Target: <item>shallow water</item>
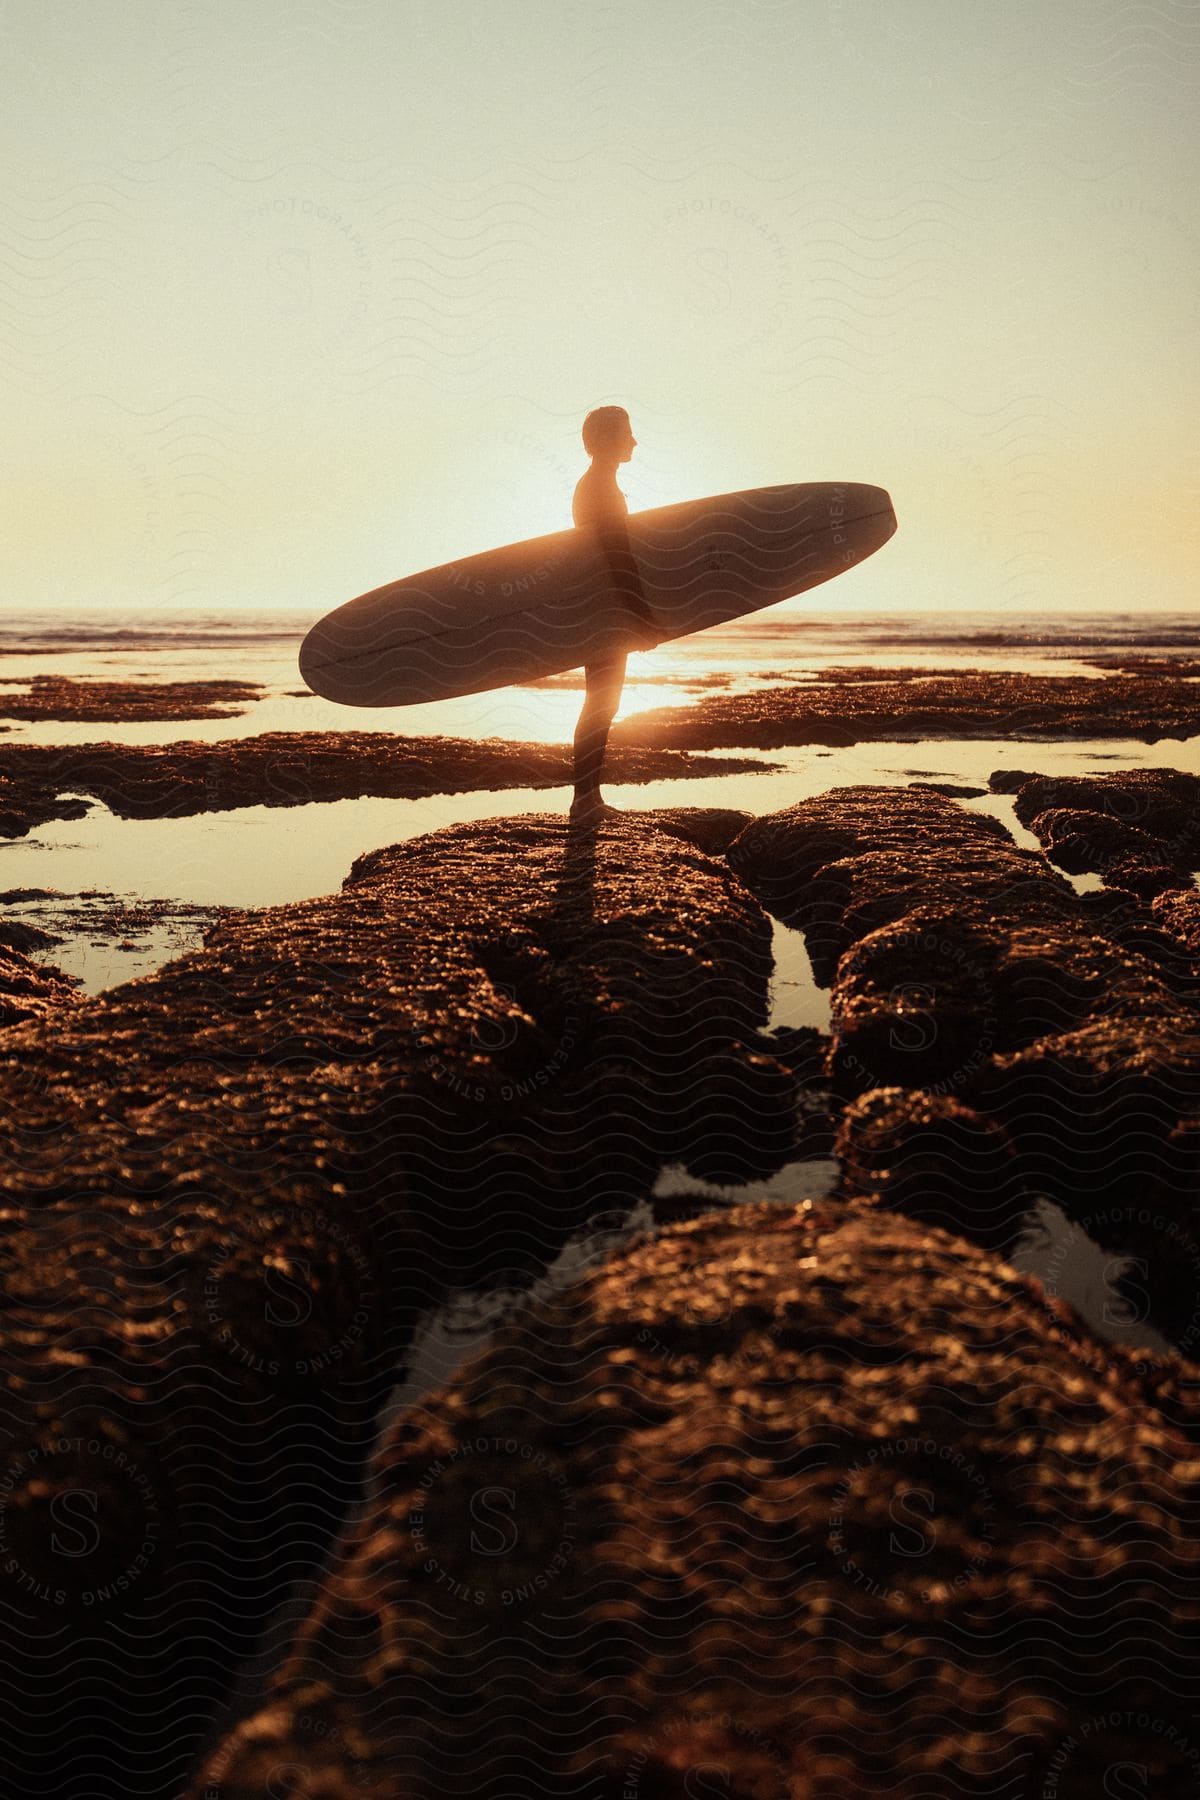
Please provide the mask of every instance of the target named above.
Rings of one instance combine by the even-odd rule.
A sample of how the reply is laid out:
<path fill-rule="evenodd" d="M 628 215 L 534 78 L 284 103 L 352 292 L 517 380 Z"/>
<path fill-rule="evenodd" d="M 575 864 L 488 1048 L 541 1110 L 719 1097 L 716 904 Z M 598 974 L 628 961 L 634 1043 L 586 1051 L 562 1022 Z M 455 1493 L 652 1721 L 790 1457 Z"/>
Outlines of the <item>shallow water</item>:
<path fill-rule="evenodd" d="M 772 948 L 774 967 L 770 987 L 770 1012 L 767 1029 L 810 1027 L 827 1034 L 830 1029 L 831 990 L 818 986 L 813 975 L 812 965 L 803 933 L 789 928 L 777 920 L 773 920 Z"/>
<path fill-rule="evenodd" d="M 1138 1265 L 1136 1257 L 1120 1255 L 1099 1245 L 1052 1201 L 1040 1200 L 1032 1208 L 1022 1239 L 1009 1260 L 1015 1268 L 1042 1281 L 1048 1295 L 1068 1301 L 1101 1340 L 1143 1349 L 1152 1360 L 1171 1354 L 1171 1344 L 1151 1323 L 1134 1298 L 1118 1289 L 1119 1276 Z"/>
<path fill-rule="evenodd" d="M 302 807 L 251 807 L 178 819 L 123 820 L 95 800 L 83 819 L 50 822 L 22 839 L 0 841 L 0 889 L 39 887 L 75 892 L 98 888 L 126 900 L 170 899 L 238 907 L 280 904 L 338 891 L 355 858 L 366 851 L 426 834 L 451 824 L 531 813 L 566 814 L 571 791 L 562 787 L 476 792 L 409 799 L 367 798 L 312 802 Z M 1127 739 L 1037 743 L 999 738 L 969 741 L 928 739 L 860 744 L 837 750 L 810 747 L 718 753 L 753 755 L 774 766 L 764 772 L 609 786 L 608 798 L 625 812 L 679 806 L 731 807 L 763 814 L 842 785 L 904 785 L 913 779 L 950 781 L 983 787 L 997 769 L 1031 769 L 1043 773 L 1082 773 L 1165 764 L 1200 774 L 1200 739 L 1154 746 Z M 200 938 L 198 929 L 191 937 L 161 934 L 114 960 L 112 950 L 78 945 L 47 957 L 82 977 L 87 992 L 150 971 Z M 968 809 L 991 812 L 1031 849 L 1037 842 L 1014 818 L 1012 796 L 990 794 L 962 802 Z M 18 916 L 38 921 L 38 905 L 13 907 Z M 1077 886 L 1095 886 L 1095 877 L 1078 877 Z"/>

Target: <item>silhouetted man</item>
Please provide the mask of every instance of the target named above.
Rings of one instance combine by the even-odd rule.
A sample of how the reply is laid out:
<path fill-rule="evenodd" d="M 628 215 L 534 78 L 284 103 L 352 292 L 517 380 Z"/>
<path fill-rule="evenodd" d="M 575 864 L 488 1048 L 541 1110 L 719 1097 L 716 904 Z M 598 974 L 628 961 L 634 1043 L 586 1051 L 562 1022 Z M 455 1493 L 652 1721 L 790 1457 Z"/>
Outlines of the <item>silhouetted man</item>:
<path fill-rule="evenodd" d="M 629 461 L 636 443 L 627 411 L 619 406 L 604 406 L 589 412 L 581 428 L 584 446 L 592 463 L 575 487 L 572 510 L 575 526 L 596 531 L 615 583 L 629 609 L 631 647 L 647 648 L 659 638 L 628 541 L 626 500 L 615 479 L 618 465 Z M 625 649 L 585 666 L 586 695 L 574 738 L 575 788 L 571 814 L 603 809 L 600 778 L 610 726 L 619 704 L 626 670 Z"/>

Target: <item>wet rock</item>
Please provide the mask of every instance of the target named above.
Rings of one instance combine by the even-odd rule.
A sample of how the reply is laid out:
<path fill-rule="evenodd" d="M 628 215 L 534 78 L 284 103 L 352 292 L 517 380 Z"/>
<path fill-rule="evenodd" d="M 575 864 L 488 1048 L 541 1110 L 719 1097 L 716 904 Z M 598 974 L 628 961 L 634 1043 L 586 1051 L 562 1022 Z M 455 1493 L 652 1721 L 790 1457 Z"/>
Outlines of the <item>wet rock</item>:
<path fill-rule="evenodd" d="M 1000 843 L 1011 847 L 1011 837 L 999 822 L 987 815 L 971 814 L 944 797 L 914 789 L 870 787 L 837 788 L 753 821 L 730 845 L 727 860 L 744 881 L 771 898 L 772 908 L 787 924 L 802 925 L 810 884 L 823 870 L 868 850 L 872 855 L 933 853 L 947 863 L 955 854 L 975 866 Z"/>
<path fill-rule="evenodd" d="M 986 1050 L 1013 1049 L 1104 1015 L 1167 1019 L 1177 1012 L 1176 996 L 1155 963 L 1092 919 L 1111 920 L 1125 907 L 1120 898 L 1080 897 L 1035 854 L 1019 850 L 1000 823 L 909 788 L 899 808 L 891 788 L 838 790 L 755 822 L 730 846 L 729 861 L 767 904 L 806 930 L 817 968 L 837 975 L 833 1006 L 838 1036 L 874 1035 L 880 1048 L 866 1061 L 860 1085 L 929 1085 L 943 1079 L 968 1040 Z"/>
<path fill-rule="evenodd" d="M 1098 1196 L 1126 1189 L 1142 1190 L 1175 1187 L 1171 1139 L 1178 1120 L 1200 1112 L 1200 1019 L 1193 1013 L 1165 1014 L 1151 1006 L 1141 1015 L 1131 1006 L 1123 1013 L 1096 1017 L 1077 1030 L 1045 1036 L 1018 1053 L 998 1056 L 967 1090 L 973 1103 L 995 1114 L 1007 1127 L 1021 1155 L 1031 1186 L 1061 1203 L 1071 1216 L 1087 1210 Z M 1195 1209 L 1195 1194 L 1188 1203 L 1189 1212 Z"/>
<path fill-rule="evenodd" d="M 1108 803 L 1121 809 L 1107 812 L 1068 807 L 1052 807 L 1029 818 L 1029 828 L 1039 837 L 1050 859 L 1071 873 L 1098 872 L 1108 885 L 1147 899 L 1170 889 L 1186 889 L 1196 885 L 1189 864 L 1200 852 L 1200 838 L 1184 828 L 1168 839 L 1129 821 L 1127 809 L 1145 804 L 1145 791 L 1124 786 L 1117 777 L 1106 777 L 1118 786 L 1107 795 Z M 1159 810 L 1157 816 L 1178 826 L 1182 814 Z M 1018 814 L 1023 802 L 1018 798 Z"/>
<path fill-rule="evenodd" d="M 915 906 L 893 922 L 860 936 L 839 962 L 832 1004 L 833 1043 L 829 1066 L 835 1089 L 843 1095 L 859 1094 L 875 1087 L 918 1086 L 943 1092 L 960 1085 L 994 1050 L 1002 1032 L 993 976 L 999 959 L 990 917 L 963 918 L 943 902 L 940 906 Z"/>
<path fill-rule="evenodd" d="M 852 681 L 824 679 L 801 685 L 763 689 L 747 694 L 705 696 L 686 708 L 666 707 L 634 715 L 614 727 L 613 743 L 693 748 L 744 747 L 772 748 L 813 743 L 843 746 L 859 742 L 913 738 L 1137 738 L 1150 743 L 1165 738 L 1183 739 L 1200 734 L 1200 687 L 1173 674 L 1114 674 L 1104 678 L 1034 675 L 1011 671 L 899 671 L 859 669 Z"/>
<path fill-rule="evenodd" d="M 59 970 L 35 966 L 17 949 L 9 947 L 4 941 L 7 932 L 0 924 L 0 1029 L 24 1021 L 58 1016 L 63 1010 L 75 1004 L 77 997 L 74 981 Z"/>
<path fill-rule="evenodd" d="M 366 1450 L 379 1387 L 382 1258 L 360 1225 L 327 1196 L 324 1206 L 289 1203 L 263 1164 L 261 1189 L 229 1181 L 217 1200 L 204 1200 L 202 1166 L 191 1197 L 84 1195 L 37 1193 L 8 1170 L 2 1261 L 6 1302 L 0 1361 L 7 1442 L 3 1469 L 5 1554 L 0 1575 L 14 1667 L 9 1679 L 6 1762 L 15 1792 L 157 1793 L 175 1791 L 188 1764 L 190 1741 L 235 1662 L 251 1654 L 263 1610 L 276 1602 L 351 1498 L 355 1459 Z M 29 1092 L 29 1113 L 47 1120 L 80 1098 Z M 47 1127 L 47 1153 L 70 1166 L 70 1147 Z M 62 1741 L 62 1694 L 71 1695 L 71 1732 Z"/>
<path fill-rule="evenodd" d="M 5 694 L 0 688 L 0 716 L 27 721 L 117 722 L 220 719 L 236 717 L 263 694 L 261 684 L 234 680 L 221 680 L 169 683 L 83 681 L 45 674 L 32 676 L 25 694 Z"/>
<path fill-rule="evenodd" d="M 1148 900 L 1162 893 L 1195 888 L 1194 876 L 1169 864 L 1132 855 L 1119 858 L 1105 869 L 1103 877 L 1109 886 Z"/>
<path fill-rule="evenodd" d="M 0 837 L 16 838 L 51 820 L 84 817 L 89 809 L 89 801 L 60 795 L 60 784 L 52 778 L 46 778 L 27 766 L 13 770 L 0 763 Z"/>
<path fill-rule="evenodd" d="M 1029 829 L 1038 837 L 1049 859 L 1070 873 L 1104 872 L 1115 863 L 1125 859 L 1138 859 L 1144 863 L 1167 860 L 1167 843 L 1122 819 L 1098 812 L 1058 807 L 1034 815 L 1028 822 Z"/>
<path fill-rule="evenodd" d="M 839 962 L 833 1002 L 835 1065 L 856 1050 L 865 1076 L 850 1085 L 959 1086 L 977 1076 L 990 1057 L 1111 1014 L 1168 1019 L 1178 1012 L 1177 996 L 1149 958 L 1088 926 L 1071 907 L 1030 903 L 1020 912 L 1006 895 L 998 904 L 939 902 L 914 907 L 895 922 L 860 938 Z"/>
<path fill-rule="evenodd" d="M 988 815 L 970 813 L 949 799 L 922 790 L 865 787 L 837 789 L 755 821 L 733 841 L 726 855 L 733 868 L 767 907 L 787 924 L 804 929 L 818 984 L 828 985 L 838 957 L 863 934 L 902 917 L 920 904 L 953 895 L 965 903 L 1020 904 L 1023 900 L 1050 907 L 1069 896 L 1069 886 L 1034 853 L 1018 849 L 1001 823 Z"/>
<path fill-rule="evenodd" d="M 1181 1170 L 1177 1125 L 1200 1112 L 1200 977 L 1190 929 L 1193 892 L 1164 893 L 1149 909 L 1125 892 L 1078 895 L 1037 856 L 1018 851 L 994 820 L 995 837 L 978 836 L 975 819 L 941 798 L 908 790 L 897 808 L 892 789 L 838 791 L 751 825 L 731 846 L 729 859 L 766 903 L 806 926 L 817 979 L 833 979 L 830 1075 L 835 1097 L 850 1102 L 877 1089 L 905 1088 L 931 1101 L 949 1095 L 1006 1130 L 1014 1152 L 1013 1178 L 1085 1224 L 1122 1192 L 1144 1193 L 1182 1231 L 1200 1230 L 1196 1201 Z M 1162 1232 L 1152 1234 L 1139 1251 L 1154 1268 L 1150 1288 L 1163 1289 L 1174 1248 Z M 963 1230 L 973 1214 L 973 1166 L 965 1154 L 958 1191 Z M 940 1191 L 946 1223 L 954 1222 L 954 1185 L 948 1176 Z M 947 1170 L 959 1139 L 945 1133 Z"/>
<path fill-rule="evenodd" d="M 909 786 L 918 790 L 936 792 L 946 797 L 955 799 L 985 797 L 989 789 L 973 785 L 956 783 L 948 781 L 926 781 L 916 780 L 909 782 Z"/>
<path fill-rule="evenodd" d="M 349 895 L 395 903 L 402 897 L 441 909 L 447 931 L 467 900 L 481 921 L 464 940 L 464 958 L 481 959 L 493 981 L 538 1000 L 542 973 L 586 993 L 603 1036 L 592 1048 L 598 1057 L 635 1044 L 644 1054 L 670 1059 L 686 1074 L 682 1053 L 693 1030 L 710 1041 L 714 1030 L 754 1030 L 766 1019 L 766 987 L 772 966 L 769 925 L 757 904 L 724 868 L 687 843 L 616 813 L 582 829 L 549 815 L 457 826 L 358 859 L 344 885 Z M 528 889 L 516 905 L 512 887 L 517 868 Z"/>
<path fill-rule="evenodd" d="M 23 954 L 31 950 L 48 948 L 62 941 L 61 937 L 22 920 L 11 918 L 0 918 L 0 944 L 3 948 Z"/>
<path fill-rule="evenodd" d="M 1200 892 L 1165 891 L 1153 899 L 1152 913 L 1166 930 L 1183 945 L 1193 958 L 1200 958 Z"/>
<path fill-rule="evenodd" d="M 1173 908 L 1173 902 L 1186 900 L 1188 891 L 1176 888 L 1158 890 L 1147 900 L 1128 889 L 1111 887 L 1079 894 L 1079 910 L 1094 930 L 1153 964 L 1159 977 L 1189 1009 L 1200 1007 L 1200 966 L 1168 921 L 1187 916 L 1185 910 L 1160 912 L 1161 907 Z"/>
<path fill-rule="evenodd" d="M 1015 810 L 1018 818 L 1029 827 L 1038 816 L 1052 810 L 1100 814 L 1109 822 L 1102 849 L 1117 858 L 1126 842 L 1129 854 L 1146 853 L 1145 837 L 1155 841 L 1156 859 L 1189 871 L 1200 867 L 1200 777 L 1166 767 L 1120 771 L 1109 775 L 1032 777 L 1018 789 Z"/>
<path fill-rule="evenodd" d="M 411 798 L 484 789 L 570 786 L 570 753 L 558 746 L 444 738 L 408 738 L 373 732 L 276 733 L 219 742 L 183 742 L 157 746 L 98 743 L 66 746 L 12 745 L 0 749 L 0 832 L 15 837 L 46 818 L 82 816 L 87 804 L 57 800 L 61 793 L 91 794 L 123 818 L 181 817 L 254 805 L 281 806 L 368 796 Z M 772 766 L 752 757 L 696 758 L 685 752 L 626 749 L 611 753 L 605 767 L 606 784 L 760 771 Z"/>
<path fill-rule="evenodd" d="M 1012 769 L 994 771 L 989 777 L 988 788 L 992 793 L 1010 795 L 1016 795 L 1025 784 L 1043 778 L 1032 772 Z"/>
<path fill-rule="evenodd" d="M 3 891 L 0 895 L 0 905 L 10 905 L 29 901 L 62 898 L 62 890 L 30 887 L 25 887 Z"/>
<path fill-rule="evenodd" d="M 262 1622 L 347 1508 L 374 1417 L 420 1307 L 497 1266 L 542 1266 L 583 1218 L 631 1205 L 651 1188 L 664 1147 L 704 1168 L 774 1168 L 788 1155 L 793 1123 L 791 1072 L 757 1048 L 771 964 L 769 922 L 724 866 L 675 837 L 613 817 L 588 834 L 546 817 L 459 827 L 360 859 L 340 895 L 223 918 L 201 948 L 156 975 L 0 1035 L 0 1249 L 7 1306 L 0 1355 L 9 1431 L 8 1543 L 15 1559 L 0 1559 L 21 1729 L 5 1750 L 19 1791 L 69 1778 L 74 1791 L 99 1792 L 115 1767 L 124 1793 L 155 1782 L 176 1793 L 193 1735 Z M 56 1554 L 48 1525 L 79 1491 L 88 1492 L 95 1554 Z M 72 1694 L 72 1763 L 64 1765 L 56 1699 Z"/>
<path fill-rule="evenodd" d="M 961 1234 L 990 1249 L 1011 1253 L 1021 1233 L 1031 1202 L 1016 1164 L 1013 1146 L 1002 1126 L 949 1096 L 896 1087 L 873 1089 L 843 1113 L 834 1150 L 842 1162 L 841 1194 L 894 1209 L 923 1224 Z"/>
<path fill-rule="evenodd" d="M 626 817 L 655 825 L 659 829 L 693 843 L 707 854 L 716 856 L 724 853 L 732 841 L 751 822 L 753 815 L 735 809 L 679 807 L 627 813 Z"/>
<path fill-rule="evenodd" d="M 1011 835 L 991 816 L 971 813 L 943 797 L 909 787 L 862 786 L 837 788 L 753 821 L 731 844 L 727 857 L 739 875 L 776 896 L 793 913 L 803 904 L 804 890 L 821 869 L 868 850 L 873 854 L 926 849 L 941 855 L 990 851 L 1000 844 L 1011 845 Z"/>
<path fill-rule="evenodd" d="M 698 1792 L 716 1757 L 729 1794 L 828 1800 L 886 1789 L 898 1795 L 1040 1793 L 1053 1775 L 1062 1794 L 1096 1794 L 1117 1754 L 1097 1714 L 1121 1718 L 1120 1754 L 1136 1754 L 1157 1794 L 1183 1794 L 1200 1673 L 1194 1652 L 1200 1555 L 1190 1528 L 1200 1427 L 1195 1394 L 1170 1364 L 1142 1378 L 1133 1359 L 1098 1352 L 1068 1311 L 964 1240 L 881 1213 L 853 1216 L 820 1202 L 798 1209 L 746 1207 L 664 1231 L 519 1321 L 438 1396 L 396 1419 L 375 1463 L 375 1501 L 349 1533 L 263 1703 L 213 1750 L 188 1791 L 215 1800 L 251 1800 L 282 1776 L 321 1794 L 587 1792 L 603 1799 Z"/>

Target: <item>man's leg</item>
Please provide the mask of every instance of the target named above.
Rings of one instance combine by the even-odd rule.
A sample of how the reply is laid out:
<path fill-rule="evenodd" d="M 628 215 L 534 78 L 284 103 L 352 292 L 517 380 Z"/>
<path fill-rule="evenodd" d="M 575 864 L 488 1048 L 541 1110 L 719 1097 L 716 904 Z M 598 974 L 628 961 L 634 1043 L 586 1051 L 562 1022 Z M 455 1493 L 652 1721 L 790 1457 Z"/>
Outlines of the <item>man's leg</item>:
<path fill-rule="evenodd" d="M 598 799 L 601 773 L 610 726 L 619 704 L 626 671 L 626 656 L 622 653 L 585 667 L 586 693 L 574 739 L 575 800 Z"/>

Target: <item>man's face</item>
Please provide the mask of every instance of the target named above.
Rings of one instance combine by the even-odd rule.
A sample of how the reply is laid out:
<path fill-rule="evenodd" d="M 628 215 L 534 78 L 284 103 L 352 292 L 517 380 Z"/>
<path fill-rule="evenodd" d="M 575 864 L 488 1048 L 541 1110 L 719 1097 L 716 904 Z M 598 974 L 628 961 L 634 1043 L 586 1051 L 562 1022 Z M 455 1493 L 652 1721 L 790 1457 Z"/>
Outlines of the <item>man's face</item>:
<path fill-rule="evenodd" d="M 617 434 L 615 442 L 617 450 L 619 462 L 624 463 L 630 460 L 637 441 L 633 435 L 631 426 L 627 420 Z"/>

